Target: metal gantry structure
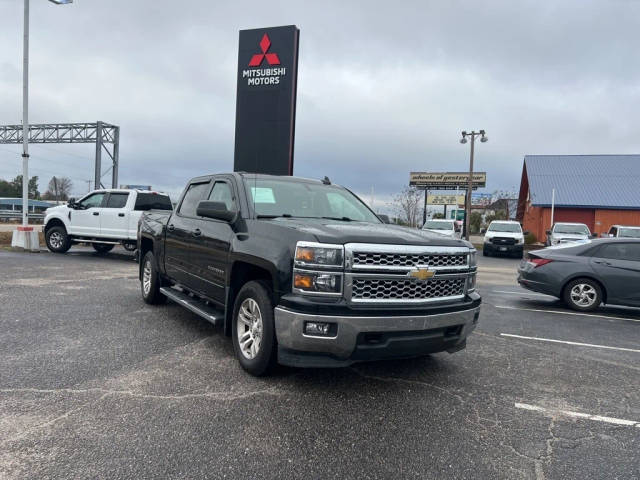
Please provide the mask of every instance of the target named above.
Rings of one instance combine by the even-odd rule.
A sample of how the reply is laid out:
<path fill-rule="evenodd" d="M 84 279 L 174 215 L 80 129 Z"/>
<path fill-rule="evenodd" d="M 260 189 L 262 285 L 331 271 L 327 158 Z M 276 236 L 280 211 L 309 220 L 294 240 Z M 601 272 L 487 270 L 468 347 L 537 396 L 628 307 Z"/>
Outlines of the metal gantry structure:
<path fill-rule="evenodd" d="M 28 143 L 36 144 L 52 143 L 56 144 L 83 143 L 95 143 L 95 165 L 94 184 L 96 189 L 105 187 L 100 179 L 111 170 L 111 188 L 118 188 L 119 142 L 120 127 L 101 121 L 94 123 L 70 123 L 48 124 L 35 124 L 29 125 L 29 134 Z M 23 144 L 23 125 L 5 125 L 0 127 L 0 144 Z M 103 150 L 113 164 L 102 173 L 102 156 Z"/>

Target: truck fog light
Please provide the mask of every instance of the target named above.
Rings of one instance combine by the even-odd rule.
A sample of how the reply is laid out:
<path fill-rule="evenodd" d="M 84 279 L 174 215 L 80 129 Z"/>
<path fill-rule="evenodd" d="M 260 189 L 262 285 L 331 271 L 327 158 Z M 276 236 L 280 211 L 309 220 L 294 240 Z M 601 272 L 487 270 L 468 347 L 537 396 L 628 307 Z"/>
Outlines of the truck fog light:
<path fill-rule="evenodd" d="M 474 291 L 476 287 L 476 274 L 473 274 L 468 277 L 468 284 L 467 291 L 470 292 Z"/>
<path fill-rule="evenodd" d="M 335 324 L 331 323 L 321 322 L 306 322 L 304 331 L 306 335 L 323 336 L 334 336 Z"/>

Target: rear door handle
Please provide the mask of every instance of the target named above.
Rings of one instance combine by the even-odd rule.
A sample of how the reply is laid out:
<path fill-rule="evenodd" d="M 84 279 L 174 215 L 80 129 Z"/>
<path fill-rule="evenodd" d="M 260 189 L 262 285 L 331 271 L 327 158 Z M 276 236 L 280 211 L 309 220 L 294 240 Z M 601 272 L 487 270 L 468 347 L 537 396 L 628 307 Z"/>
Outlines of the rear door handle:
<path fill-rule="evenodd" d="M 173 224 L 169 224 L 167 227 L 168 230 L 173 231 L 175 227 L 174 226 Z"/>
<path fill-rule="evenodd" d="M 610 262 L 601 260 L 594 260 L 594 263 L 599 264 L 605 265 L 607 266 L 611 266 L 612 264 Z"/>
<path fill-rule="evenodd" d="M 123 213 L 118 213 L 119 218 L 120 217 L 124 217 L 126 215 Z"/>
<path fill-rule="evenodd" d="M 197 237 L 200 236 L 201 236 L 202 233 L 200 229 L 196 228 L 193 232 L 193 235 Z"/>
<path fill-rule="evenodd" d="M 99 214 L 99 212 L 93 212 L 94 217 L 95 216 L 98 216 Z"/>

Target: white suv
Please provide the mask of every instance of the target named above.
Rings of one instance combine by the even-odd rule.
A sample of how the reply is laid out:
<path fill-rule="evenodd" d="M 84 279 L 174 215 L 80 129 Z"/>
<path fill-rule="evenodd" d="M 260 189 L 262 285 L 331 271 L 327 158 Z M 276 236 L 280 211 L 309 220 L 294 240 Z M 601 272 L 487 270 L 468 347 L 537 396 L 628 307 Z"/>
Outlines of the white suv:
<path fill-rule="evenodd" d="M 135 190 L 111 189 L 93 191 L 77 201 L 72 198 L 67 205 L 61 205 L 47 209 L 45 213 L 44 226 L 45 239 L 48 249 L 55 253 L 65 253 L 74 243 L 90 243 L 98 253 L 107 253 L 117 244 L 122 244 L 128 250 L 133 251 L 136 247 L 138 222 L 143 211 L 153 209 L 172 210 L 172 205 L 168 195 L 156 192 Z"/>
<path fill-rule="evenodd" d="M 582 223 L 576 223 L 565 222 L 561 223 L 555 223 L 551 230 L 546 231 L 546 245 L 549 246 L 557 245 L 562 243 L 577 242 L 585 242 L 594 237 L 587 226 Z"/>
<path fill-rule="evenodd" d="M 488 256 L 495 254 L 504 254 L 516 256 L 518 258 L 523 258 L 524 236 L 530 232 L 523 232 L 520 224 L 515 221 L 492 221 L 489 226 L 484 236 L 483 255 Z"/>
<path fill-rule="evenodd" d="M 455 220 L 439 219 L 433 219 L 425 222 L 423 229 L 427 231 L 440 234 L 448 237 L 455 238 L 461 238 L 461 231 L 460 227 Z"/>
<path fill-rule="evenodd" d="M 634 226 L 612 225 L 607 234 L 603 234 L 603 237 L 618 238 L 640 238 L 640 227 Z"/>

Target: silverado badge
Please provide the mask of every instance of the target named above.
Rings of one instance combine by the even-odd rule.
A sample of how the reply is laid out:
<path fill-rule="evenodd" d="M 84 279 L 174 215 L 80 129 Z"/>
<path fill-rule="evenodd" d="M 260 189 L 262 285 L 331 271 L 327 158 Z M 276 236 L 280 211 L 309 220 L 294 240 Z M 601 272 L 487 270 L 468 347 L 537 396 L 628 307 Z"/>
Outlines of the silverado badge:
<path fill-rule="evenodd" d="M 432 278 L 435 274 L 435 272 L 431 270 L 427 267 L 423 267 L 421 268 L 415 268 L 408 272 L 406 276 L 422 281 L 426 281 Z"/>

